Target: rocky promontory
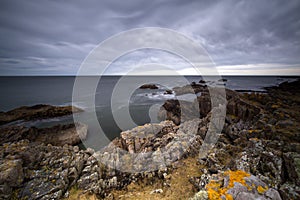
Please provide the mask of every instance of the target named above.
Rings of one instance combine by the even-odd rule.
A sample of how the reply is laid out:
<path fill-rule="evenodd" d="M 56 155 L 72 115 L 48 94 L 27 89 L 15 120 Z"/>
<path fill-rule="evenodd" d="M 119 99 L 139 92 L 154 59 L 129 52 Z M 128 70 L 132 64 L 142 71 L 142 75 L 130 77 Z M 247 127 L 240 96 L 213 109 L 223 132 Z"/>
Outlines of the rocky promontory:
<path fill-rule="evenodd" d="M 39 105 L 29 106 L 24 106 L 11 110 L 7 112 L 0 112 L 0 125 L 19 120 L 29 121 L 30 120 L 44 119 L 56 117 L 59 117 L 72 114 L 73 113 L 80 112 L 84 111 L 82 109 L 72 106 L 56 106 L 41 104 L 37 104 Z"/>

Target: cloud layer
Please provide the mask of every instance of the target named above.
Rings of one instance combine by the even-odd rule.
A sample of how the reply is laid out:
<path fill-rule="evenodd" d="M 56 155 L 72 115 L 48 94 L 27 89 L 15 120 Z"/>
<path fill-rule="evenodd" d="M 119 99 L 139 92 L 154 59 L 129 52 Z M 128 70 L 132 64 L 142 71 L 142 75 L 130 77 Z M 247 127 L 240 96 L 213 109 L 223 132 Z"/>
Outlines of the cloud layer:
<path fill-rule="evenodd" d="M 29 0 L 24 1 L 10 0 L 2 0 L 0 4 L 0 75 L 75 75 L 81 63 L 91 50 L 104 40 L 117 33 L 134 28 L 150 27 L 161 27 L 173 29 L 187 35 L 195 40 L 206 49 L 222 74 L 281 74 L 287 74 L 300 75 L 300 1 L 296 0 L 284 1 L 279 0 L 225 1 L 184 1 L 180 0 L 150 1 L 133 0 L 121 1 L 112 0 L 106 1 L 93 0 L 89 1 L 67 1 L 47 0 L 43 1 Z M 141 51 L 134 54 L 128 55 L 111 65 L 108 74 L 122 74 L 135 65 L 154 62 L 173 66 L 177 63 L 176 69 L 188 73 L 191 66 L 168 54 L 148 51 Z"/>

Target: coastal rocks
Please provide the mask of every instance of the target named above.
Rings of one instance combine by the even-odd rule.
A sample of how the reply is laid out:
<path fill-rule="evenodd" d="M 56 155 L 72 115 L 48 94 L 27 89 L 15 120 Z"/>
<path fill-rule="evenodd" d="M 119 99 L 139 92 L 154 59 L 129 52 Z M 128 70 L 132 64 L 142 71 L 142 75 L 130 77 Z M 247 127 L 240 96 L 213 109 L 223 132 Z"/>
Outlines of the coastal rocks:
<path fill-rule="evenodd" d="M 181 95 L 190 93 L 192 94 L 196 94 L 200 92 L 207 92 L 207 87 L 208 86 L 204 85 L 193 83 L 194 84 L 184 86 L 182 87 L 174 87 L 173 90 L 174 91 L 176 95 Z"/>
<path fill-rule="evenodd" d="M 80 123 L 75 123 L 77 124 L 58 125 L 48 128 L 41 128 L 18 126 L 7 126 L 0 128 L 0 145 L 9 142 L 14 142 L 22 140 L 27 139 L 31 142 L 50 144 L 57 146 L 62 146 L 66 144 L 71 145 L 75 145 L 79 143 L 86 138 L 87 134 L 87 129 L 88 129 L 87 125 Z"/>
<path fill-rule="evenodd" d="M 88 126 L 82 123 L 77 123 L 75 124 L 59 125 L 48 128 L 38 129 L 38 133 L 37 136 L 34 141 L 42 143 L 51 144 L 55 146 L 62 146 L 66 144 L 69 145 L 76 145 L 80 143 L 81 143 L 81 141 L 86 139 L 88 130 Z"/>
<path fill-rule="evenodd" d="M 170 95 L 173 94 L 173 91 L 171 90 L 167 90 L 163 93 L 166 95 Z"/>
<path fill-rule="evenodd" d="M 79 108 L 71 106 L 57 106 L 38 104 L 40 105 L 29 106 L 25 106 L 11 110 L 7 112 L 1 112 L 0 115 L 0 125 L 4 124 L 18 120 L 23 120 L 27 121 L 32 120 L 43 119 L 57 117 L 68 115 L 78 112 L 82 112 L 83 110 Z"/>
<path fill-rule="evenodd" d="M 22 166 L 22 160 L 20 159 L 15 159 L 11 160 L 1 160 L 0 163 L 0 185 L 4 185 L 4 184 L 10 187 L 15 187 L 20 186 L 23 181 L 24 177 Z"/>
<path fill-rule="evenodd" d="M 158 119 L 161 120 L 171 120 L 177 125 L 178 125 L 182 122 L 200 117 L 199 108 L 196 101 L 192 102 L 190 102 L 182 100 L 177 100 L 171 99 L 166 101 L 160 109 L 158 113 Z"/>
<path fill-rule="evenodd" d="M 13 143 L 7 143 L 2 145 L 0 151 L 1 158 L 0 173 L 0 190 L 0 196 L 3 196 L 20 199 L 60 199 L 67 189 L 74 185 L 82 172 L 83 167 L 89 156 L 83 151 L 74 152 L 74 147 L 66 145 L 62 147 L 41 144 L 31 143 L 27 140 L 23 140 Z M 9 193 L 6 191 L 14 191 Z"/>
<path fill-rule="evenodd" d="M 215 102 L 227 103 L 226 110 L 228 115 L 234 117 L 238 120 L 251 121 L 261 113 L 261 109 L 255 105 L 242 98 L 240 94 L 234 91 L 226 89 L 226 100 L 222 99 L 222 95 L 217 95 L 219 94 L 217 90 L 213 92 L 213 98 L 209 93 L 208 87 L 197 84 L 192 85 L 188 85 L 186 86 L 173 88 L 176 94 L 177 95 L 191 93 L 201 92 L 201 96 L 199 96 L 192 102 L 181 100 L 172 99 L 165 101 L 158 113 L 158 119 L 163 120 L 172 120 L 177 126 L 182 122 L 196 118 L 203 118 L 212 110 L 212 97 L 214 101 Z M 211 90 L 215 90 L 212 87 Z"/>
<path fill-rule="evenodd" d="M 239 97 L 240 98 L 235 97 L 229 100 L 228 101 L 227 108 L 227 112 L 228 114 L 236 116 L 238 119 L 242 119 L 244 121 L 249 121 L 253 119 L 259 115 L 260 111 L 261 111 L 260 108 L 259 108 L 254 105 L 247 102 Z"/>
<path fill-rule="evenodd" d="M 161 147 L 165 145 L 168 140 L 166 137 L 165 140 L 158 139 L 169 133 L 173 133 L 176 132 L 177 127 L 176 129 L 175 123 L 174 125 L 172 121 L 164 121 L 158 124 L 145 124 L 147 125 L 137 127 L 131 130 L 122 132 L 120 135 L 120 139 L 115 140 L 114 143 L 115 144 L 121 148 L 131 153 L 148 152 L 156 149 L 160 146 Z M 153 141 L 159 141 L 160 145 L 155 145 L 157 144 Z M 152 145 L 156 146 L 155 148 L 151 147 Z"/>
<path fill-rule="evenodd" d="M 170 165 L 175 161 L 188 154 L 198 153 L 200 145 L 202 141 L 201 137 L 197 135 L 197 130 L 192 132 L 177 126 L 171 121 L 164 121 L 158 124 L 148 124 L 134 128 L 134 129 L 122 132 L 121 137 L 114 140 L 105 148 L 102 151 L 99 158 L 104 164 L 113 168 L 122 169 L 122 171 L 137 172 L 151 171 L 160 169 Z"/>
<path fill-rule="evenodd" d="M 159 87 L 154 84 L 145 84 L 139 87 L 141 89 L 159 89 L 157 88 Z"/>
<path fill-rule="evenodd" d="M 293 182 L 297 185 L 300 185 L 300 154 L 295 152 L 287 152 L 289 153 L 284 153 L 283 156 L 285 162 L 285 166 L 287 170 L 287 176 L 288 180 Z"/>

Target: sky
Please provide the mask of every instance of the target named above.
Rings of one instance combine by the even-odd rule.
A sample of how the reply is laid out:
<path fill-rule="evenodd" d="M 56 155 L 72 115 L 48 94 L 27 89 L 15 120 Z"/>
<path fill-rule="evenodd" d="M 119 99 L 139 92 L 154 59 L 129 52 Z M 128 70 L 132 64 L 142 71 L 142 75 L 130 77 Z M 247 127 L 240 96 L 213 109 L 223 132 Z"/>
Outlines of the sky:
<path fill-rule="evenodd" d="M 92 50 L 108 38 L 121 32 L 136 28 L 157 27 L 172 29 L 186 35 L 194 40 L 206 50 L 221 75 L 300 75 L 300 0 L 285 1 L 281 0 L 212 0 L 208 1 L 196 0 L 128 0 L 124 1 L 116 0 L 95 0 L 83 1 L 75 0 L 71 1 L 59 0 L 0 0 L 0 75 L 76 75 L 82 63 Z M 125 74 L 131 69 L 141 64 L 155 63 L 169 65 L 183 74 L 192 75 L 191 66 L 180 58 L 165 52 L 154 50 L 139 50 L 120 57 L 106 69 L 106 74 Z"/>

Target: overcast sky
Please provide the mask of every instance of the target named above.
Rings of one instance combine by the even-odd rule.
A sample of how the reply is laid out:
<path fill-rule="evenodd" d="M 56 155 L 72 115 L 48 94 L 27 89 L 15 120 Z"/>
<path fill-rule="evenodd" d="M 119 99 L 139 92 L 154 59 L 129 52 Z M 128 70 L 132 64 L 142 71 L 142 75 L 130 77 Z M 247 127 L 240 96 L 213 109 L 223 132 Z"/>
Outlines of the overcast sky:
<path fill-rule="evenodd" d="M 0 75 L 75 75 L 84 59 L 89 53 L 94 48 L 102 41 L 113 35 L 133 28 L 154 27 L 161 27 L 175 30 L 192 38 L 205 48 L 217 66 L 220 73 L 226 75 L 230 74 L 263 75 L 270 74 L 285 75 L 300 75 L 300 0 L 249 0 L 239 1 L 229 0 L 211 1 L 165 0 L 126 0 L 122 1 L 118 0 L 61 1 L 57 0 L 0 0 Z M 152 62 L 166 64 L 164 65 L 178 63 L 178 69 L 189 75 L 189 66 L 182 63 L 176 57 L 156 51 L 139 51 L 123 57 L 110 66 L 107 74 L 123 74 L 135 65 Z"/>

